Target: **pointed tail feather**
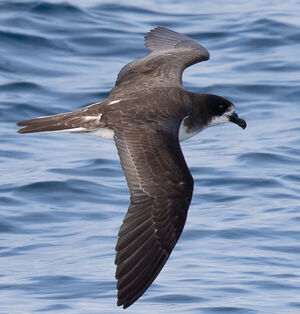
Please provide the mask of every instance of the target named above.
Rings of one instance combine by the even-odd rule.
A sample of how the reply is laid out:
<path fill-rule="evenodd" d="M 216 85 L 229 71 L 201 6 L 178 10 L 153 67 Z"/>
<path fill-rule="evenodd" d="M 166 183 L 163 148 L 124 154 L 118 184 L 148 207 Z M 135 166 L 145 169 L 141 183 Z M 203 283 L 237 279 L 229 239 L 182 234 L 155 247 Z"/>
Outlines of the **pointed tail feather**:
<path fill-rule="evenodd" d="M 79 128 L 83 129 L 87 128 L 83 120 L 83 118 L 73 113 L 68 113 L 49 116 L 42 117 L 34 119 L 17 122 L 17 126 L 24 127 L 18 130 L 18 133 L 31 133 L 37 132 L 60 131 L 64 131 L 69 130 L 71 131 Z"/>

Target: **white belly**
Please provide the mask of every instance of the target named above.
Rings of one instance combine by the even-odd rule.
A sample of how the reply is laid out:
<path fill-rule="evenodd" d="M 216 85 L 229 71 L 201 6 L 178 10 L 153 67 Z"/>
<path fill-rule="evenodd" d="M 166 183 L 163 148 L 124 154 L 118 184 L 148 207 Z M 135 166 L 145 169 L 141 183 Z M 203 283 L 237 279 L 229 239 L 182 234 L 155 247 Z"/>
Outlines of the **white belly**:
<path fill-rule="evenodd" d="M 68 129 L 60 131 L 57 132 L 67 132 L 81 134 L 92 136 L 94 136 L 101 137 L 101 138 L 113 140 L 114 132 L 113 130 L 106 128 L 90 128 L 90 129 L 79 127 L 81 128 Z"/>
<path fill-rule="evenodd" d="M 62 130 L 73 133 L 78 133 L 93 136 L 100 137 L 106 139 L 113 140 L 114 132 L 113 130 L 106 128 L 92 128 L 88 129 L 82 128 L 73 128 L 75 129 Z M 185 117 L 182 121 L 180 126 L 178 135 L 179 137 L 179 141 L 183 141 L 188 139 L 194 136 L 199 133 L 202 130 L 200 129 L 194 132 L 189 132 L 188 133 L 187 128 L 184 124 L 184 120 L 188 117 Z"/>
<path fill-rule="evenodd" d="M 100 137 L 106 139 L 108 139 L 113 140 L 114 132 L 113 130 L 106 128 L 99 128 L 86 133 L 88 134 L 86 135 L 90 135 Z"/>
<path fill-rule="evenodd" d="M 200 132 L 202 130 L 198 130 L 195 132 L 187 132 L 187 128 L 184 124 L 185 119 L 189 118 L 187 117 L 189 116 L 185 117 L 182 121 L 180 126 L 178 135 L 179 139 L 179 141 L 183 141 L 188 139 L 194 136 Z"/>

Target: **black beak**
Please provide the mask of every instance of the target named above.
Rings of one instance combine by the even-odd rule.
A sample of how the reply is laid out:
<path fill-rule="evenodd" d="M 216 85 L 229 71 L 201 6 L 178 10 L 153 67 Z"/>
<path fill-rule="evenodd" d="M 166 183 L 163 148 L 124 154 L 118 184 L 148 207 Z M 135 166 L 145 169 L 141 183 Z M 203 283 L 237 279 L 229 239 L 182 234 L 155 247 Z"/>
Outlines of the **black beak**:
<path fill-rule="evenodd" d="M 247 125 L 246 121 L 242 119 L 240 119 L 236 113 L 234 113 L 229 117 L 229 121 L 230 121 L 236 124 L 242 128 L 245 129 Z"/>

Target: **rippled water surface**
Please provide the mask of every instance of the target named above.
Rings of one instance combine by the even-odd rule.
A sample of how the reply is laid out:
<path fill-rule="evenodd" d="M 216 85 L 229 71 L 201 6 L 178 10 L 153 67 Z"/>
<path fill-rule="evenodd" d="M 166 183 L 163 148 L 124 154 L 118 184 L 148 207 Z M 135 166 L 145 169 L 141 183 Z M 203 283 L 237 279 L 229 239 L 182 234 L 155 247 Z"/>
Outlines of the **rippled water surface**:
<path fill-rule="evenodd" d="M 195 180 L 194 195 L 184 232 L 170 259 L 152 286 L 139 301 L 126 311 L 134 313 L 300 313 L 300 89 L 300 17 L 300 3 L 296 1 L 240 1 L 128 1 L 121 4 L 117 1 L 15 1 L 1 0 L 0 5 L 0 157 L 0 313 L 112 313 L 123 312 L 116 305 L 114 250 L 118 230 L 129 203 L 129 196 L 114 143 L 96 138 L 60 133 L 23 135 L 16 134 L 15 122 L 39 116 L 71 111 L 105 98 L 113 85 L 119 70 L 126 63 L 145 54 L 143 35 L 157 25 L 165 26 L 186 34 L 203 44 L 211 52 L 211 59 L 187 70 L 184 75 L 184 86 L 191 91 L 217 94 L 228 98 L 236 104 L 237 112 L 248 121 L 248 128 L 244 131 L 235 125 L 228 124 L 208 129 L 181 145 Z"/>

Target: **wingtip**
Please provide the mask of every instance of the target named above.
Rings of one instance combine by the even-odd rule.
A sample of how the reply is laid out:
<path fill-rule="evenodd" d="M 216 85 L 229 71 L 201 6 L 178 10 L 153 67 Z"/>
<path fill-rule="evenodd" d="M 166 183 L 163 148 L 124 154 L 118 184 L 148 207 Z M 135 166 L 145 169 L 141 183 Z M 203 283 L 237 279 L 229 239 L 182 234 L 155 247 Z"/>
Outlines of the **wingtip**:
<path fill-rule="evenodd" d="M 147 48 L 147 40 L 150 34 L 154 32 L 159 28 L 160 28 L 160 26 L 156 26 L 158 27 L 155 27 L 149 30 L 144 36 L 144 43 Z"/>
<path fill-rule="evenodd" d="M 152 32 L 162 27 L 158 26 L 157 26 L 151 29 L 145 34 L 144 38 L 146 39 L 147 36 Z"/>
<path fill-rule="evenodd" d="M 183 48 L 194 49 L 198 51 L 199 57 L 197 62 L 204 61 L 208 60 L 210 56 L 208 50 L 200 44 L 194 40 L 192 38 L 165 27 L 157 26 L 149 31 L 144 38 L 144 43 L 147 49 L 151 52 L 167 50 L 179 48 Z"/>
<path fill-rule="evenodd" d="M 124 304 L 123 305 L 123 309 L 127 309 L 131 304 L 128 305 Z"/>
<path fill-rule="evenodd" d="M 118 298 L 117 305 L 118 306 L 120 306 L 124 309 L 126 309 L 132 305 L 135 301 L 127 301 L 119 299 Z"/>
<path fill-rule="evenodd" d="M 175 32 L 173 31 L 172 30 L 162 26 L 157 26 L 151 29 L 145 34 L 144 39 L 145 40 L 151 35 L 154 33 L 155 34 L 156 32 L 165 31 Z"/>
<path fill-rule="evenodd" d="M 156 33 L 162 32 L 166 31 L 164 32 L 175 32 L 165 27 L 161 26 L 157 26 L 151 29 L 146 33 L 144 37 L 144 41 L 147 48 L 147 41 L 149 38 L 150 37 L 154 35 L 155 37 Z"/>
<path fill-rule="evenodd" d="M 204 60 L 202 61 L 206 61 L 210 59 L 210 55 L 209 51 L 205 48 L 203 47 L 206 51 L 206 55 Z"/>
<path fill-rule="evenodd" d="M 127 303 L 123 301 L 125 300 L 122 300 L 118 299 L 117 302 L 117 306 L 120 306 L 124 309 L 128 308 L 130 305 L 131 304 L 125 304 Z"/>

